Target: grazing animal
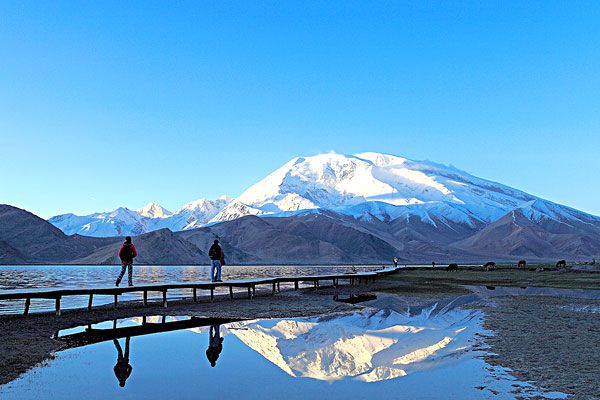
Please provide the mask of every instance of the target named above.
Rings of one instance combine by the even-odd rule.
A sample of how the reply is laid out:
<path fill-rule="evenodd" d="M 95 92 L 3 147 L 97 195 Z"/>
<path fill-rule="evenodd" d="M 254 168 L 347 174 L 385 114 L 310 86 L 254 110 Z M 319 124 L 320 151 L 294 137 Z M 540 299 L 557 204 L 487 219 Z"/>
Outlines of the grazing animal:
<path fill-rule="evenodd" d="M 526 260 L 520 260 L 518 263 L 518 268 L 525 268 L 527 263 L 526 264 Z"/>
<path fill-rule="evenodd" d="M 487 262 L 483 267 L 488 271 L 495 269 L 496 263 L 494 262 Z"/>
<path fill-rule="evenodd" d="M 450 272 L 454 271 L 458 271 L 458 264 L 454 263 L 450 264 L 446 267 L 446 271 Z"/>
<path fill-rule="evenodd" d="M 566 266 L 566 260 L 561 260 L 557 262 L 556 265 L 557 268 L 565 268 Z"/>

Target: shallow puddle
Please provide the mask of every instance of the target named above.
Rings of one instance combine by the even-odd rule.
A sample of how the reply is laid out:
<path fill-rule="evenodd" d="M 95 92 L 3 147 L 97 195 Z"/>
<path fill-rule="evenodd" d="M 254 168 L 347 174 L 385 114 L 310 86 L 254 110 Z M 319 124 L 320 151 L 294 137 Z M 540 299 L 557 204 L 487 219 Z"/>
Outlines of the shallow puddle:
<path fill-rule="evenodd" d="M 515 398 L 514 390 L 518 388 L 525 393 L 536 393 L 535 388 L 515 380 L 506 370 L 486 364 L 481 357 L 484 353 L 482 314 L 475 310 L 443 309 L 433 306 L 415 315 L 388 308 L 344 315 L 316 318 L 273 319 L 220 323 L 190 316 L 132 318 L 60 331 L 57 338 L 74 347 L 57 353 L 55 358 L 43 366 L 36 367 L 18 379 L 0 388 L 0 399 L 76 398 L 97 399 L 163 399 L 232 398 L 237 397 L 249 399 L 272 397 L 290 399 L 321 398 L 340 399 L 387 398 L 405 398 L 436 399 L 440 398 L 499 399 Z M 180 325 L 182 329 L 159 331 Z"/>

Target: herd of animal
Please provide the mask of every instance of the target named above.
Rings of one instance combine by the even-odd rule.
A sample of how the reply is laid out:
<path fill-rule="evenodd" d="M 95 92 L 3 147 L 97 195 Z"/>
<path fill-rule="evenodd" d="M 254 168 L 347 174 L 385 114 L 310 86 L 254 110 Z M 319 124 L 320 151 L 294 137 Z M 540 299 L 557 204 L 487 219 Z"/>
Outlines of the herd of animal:
<path fill-rule="evenodd" d="M 482 266 L 486 271 L 490 271 L 496 269 L 496 263 L 491 261 L 486 263 Z M 451 263 L 446 267 L 446 271 L 451 272 L 458 271 L 458 267 L 459 267 L 457 263 Z M 566 260 L 559 260 L 556 264 L 556 268 L 566 268 L 567 266 Z M 526 268 L 527 264 L 526 260 L 519 260 L 516 266 L 520 269 Z M 595 265 L 595 259 L 594 262 Z"/>

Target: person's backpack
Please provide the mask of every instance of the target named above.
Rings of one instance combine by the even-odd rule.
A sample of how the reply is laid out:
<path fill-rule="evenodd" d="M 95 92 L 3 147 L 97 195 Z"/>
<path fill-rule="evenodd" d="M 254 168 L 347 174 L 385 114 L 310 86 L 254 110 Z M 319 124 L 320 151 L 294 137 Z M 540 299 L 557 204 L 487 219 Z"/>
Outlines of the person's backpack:
<path fill-rule="evenodd" d="M 218 259 L 220 255 L 219 249 L 216 245 L 212 245 L 210 249 L 209 250 L 209 257 L 212 259 Z"/>
<path fill-rule="evenodd" d="M 129 260 L 133 259 L 133 252 L 131 246 L 132 245 L 124 245 L 121 250 L 119 254 L 120 259 L 123 260 Z"/>

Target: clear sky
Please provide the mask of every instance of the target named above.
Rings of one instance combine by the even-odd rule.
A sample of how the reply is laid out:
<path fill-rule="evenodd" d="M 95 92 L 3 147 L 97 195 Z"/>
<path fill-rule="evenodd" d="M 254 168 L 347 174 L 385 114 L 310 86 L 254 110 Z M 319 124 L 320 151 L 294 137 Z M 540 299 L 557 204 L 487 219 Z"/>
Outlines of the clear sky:
<path fill-rule="evenodd" d="M 234 196 L 293 157 L 335 150 L 340 153 L 375 151 L 455 165 L 464 170 L 591 213 L 600 214 L 600 3 L 581 1 L 366 2 L 291 1 L 216 1 L 0 2 L 0 201 L 30 210 L 45 218 L 63 212 L 88 213 L 123 207 L 137 208 L 152 200 L 174 210 L 186 202 L 203 197 Z"/>

